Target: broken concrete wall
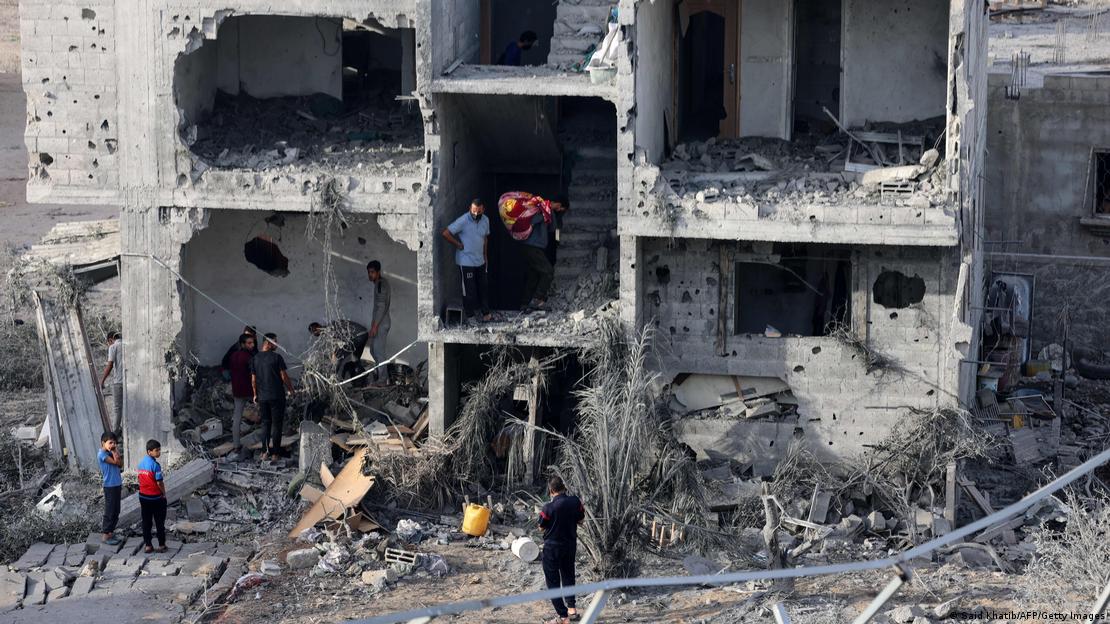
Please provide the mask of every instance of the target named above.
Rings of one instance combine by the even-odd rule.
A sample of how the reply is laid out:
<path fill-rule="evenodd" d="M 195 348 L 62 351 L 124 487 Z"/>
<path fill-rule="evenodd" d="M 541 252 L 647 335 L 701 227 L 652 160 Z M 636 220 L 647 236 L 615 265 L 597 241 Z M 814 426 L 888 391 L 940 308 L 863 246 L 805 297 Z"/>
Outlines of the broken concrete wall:
<path fill-rule="evenodd" d="M 468 208 L 470 199 L 480 196 L 482 187 L 481 173 L 482 159 L 478 149 L 480 142 L 463 111 L 463 96 L 443 94 L 435 97 L 437 116 L 436 136 L 432 140 L 438 149 L 434 167 L 435 200 L 425 207 L 424 227 L 420 257 L 422 283 L 431 285 L 421 290 L 420 314 L 422 333 L 434 331 L 449 299 L 461 303 L 461 283 L 454 259 L 454 250 L 441 236 L 441 231 Z M 495 200 L 487 199 L 487 212 L 491 227 L 499 226 Z"/>
<path fill-rule="evenodd" d="M 1032 335 L 1035 351 L 1048 342 L 1061 342 L 1062 327 L 1056 314 L 1065 303 L 1070 304 L 1072 337 L 1100 351 L 1110 339 L 1104 312 L 1104 289 L 1110 285 L 1110 218 L 1096 213 L 1094 153 L 1110 148 L 1110 78 L 1103 76 L 1046 76 L 1043 88 L 1023 88 L 1019 101 L 1005 98 L 1009 75 L 991 75 L 988 146 L 991 157 L 986 172 L 986 239 L 1013 242 L 991 246 L 991 268 L 995 271 L 1026 273 L 1036 275 Z"/>
<path fill-rule="evenodd" d="M 159 113 L 152 121 L 158 138 L 150 140 L 164 166 L 156 168 L 165 204 L 211 208 L 309 210 L 318 204 L 320 193 L 334 178 L 351 211 L 380 214 L 380 224 L 396 239 L 415 249 L 417 243 L 415 221 L 417 206 L 426 196 L 426 161 L 419 127 L 413 144 L 400 144 L 379 154 L 371 148 L 361 162 L 318 163 L 314 158 L 327 160 L 326 141 L 345 143 L 346 137 L 321 133 L 320 155 L 294 158 L 291 163 L 274 162 L 272 166 L 220 167 L 217 162 L 202 160 L 189 149 L 188 136 L 197 134 L 192 126 L 206 106 L 210 107 L 216 86 L 226 91 L 241 86 L 252 96 L 284 94 L 257 89 L 258 84 L 282 83 L 284 89 L 341 93 L 341 42 L 335 41 L 341 17 L 374 21 L 389 29 L 416 29 L 417 48 L 407 47 L 417 62 L 417 83 L 428 82 L 428 9 L 418 3 L 360 3 L 339 1 L 279 10 L 285 16 L 266 15 L 277 10 L 267 5 L 239 7 L 232 18 L 230 10 L 160 11 L 156 27 L 165 37 L 165 51 L 170 62 L 158 65 L 153 78 L 161 86 L 155 104 Z M 327 76 L 327 85 L 275 79 L 287 72 L 292 75 Z M 328 25 L 335 46 L 323 48 L 315 23 Z M 422 115 L 419 102 L 408 102 L 408 112 L 418 118 Z M 276 43 L 269 40 L 289 29 L 295 30 Z M 316 72 L 322 58 L 330 69 Z"/>
<path fill-rule="evenodd" d="M 25 137 L 29 160 L 27 195 L 31 202 L 109 203 L 116 200 L 119 184 L 116 60 L 116 12 L 110 0 L 64 3 L 30 0 L 19 3 L 21 48 L 21 75 L 27 98 L 27 121 Z"/>
<path fill-rule="evenodd" d="M 737 302 L 733 270 L 719 271 L 721 243 L 703 240 L 643 239 L 640 263 L 642 269 L 641 316 L 657 327 L 658 353 L 668 374 L 687 373 L 725 374 L 779 378 L 789 384 L 798 399 L 803 421 L 816 425 L 821 445 L 835 451 L 859 450 L 859 444 L 873 442 L 901 418 L 897 408 L 913 407 L 923 409 L 957 405 L 959 356 L 954 342 L 967 339 L 951 321 L 958 273 L 958 256 L 953 250 L 858 247 L 852 249 L 851 325 L 855 336 L 892 362 L 892 367 L 868 371 L 863 352 L 832 336 L 770 338 L 763 335 L 737 335 L 733 333 Z M 884 272 L 897 272 L 925 286 L 905 307 L 887 307 L 876 302 L 875 284 Z M 719 344 L 718 317 L 724 310 L 724 344 Z"/>
<path fill-rule="evenodd" d="M 125 360 L 124 458 L 129 468 L 134 469 L 145 454 L 146 440 L 155 439 L 162 441 L 164 462 L 171 465 L 183 450 L 173 434 L 171 370 L 181 372 L 180 357 L 185 345 L 183 304 L 186 288 L 173 273 L 182 271 L 182 246 L 207 225 L 208 213 L 202 210 L 161 207 L 147 208 L 129 205 L 121 213 L 122 239 L 121 275 L 122 331 L 126 351 Z"/>
<path fill-rule="evenodd" d="M 985 214 L 986 200 L 988 121 L 988 63 L 989 23 L 987 12 L 975 0 L 953 0 L 951 4 L 949 50 L 948 124 L 946 134 L 946 152 L 949 164 L 949 184 L 959 202 L 961 233 L 961 280 L 957 288 L 956 299 L 959 308 L 955 315 L 962 324 L 957 327 L 968 336 L 967 342 L 960 345 L 966 359 L 974 359 L 980 340 L 982 310 L 974 303 L 984 301 L 986 241 Z M 965 404 L 972 404 L 976 386 L 976 368 L 963 364 L 960 368 L 960 386 Z"/>
<path fill-rule="evenodd" d="M 217 64 L 221 90 L 233 95 L 243 91 L 255 98 L 262 98 L 323 93 L 342 99 L 342 19 L 326 17 L 296 17 L 276 15 L 250 15 L 230 17 L 220 25 L 217 41 L 227 32 L 234 31 L 233 41 L 218 46 Z"/>
<path fill-rule="evenodd" d="M 186 123 L 198 123 L 203 115 L 211 111 L 217 89 L 231 96 L 244 92 L 255 98 L 310 95 L 324 93 L 338 99 L 342 99 L 342 29 L 340 20 L 314 17 L 291 17 L 272 15 L 250 15 L 227 18 L 218 25 L 216 41 L 207 41 L 196 50 L 177 58 L 174 79 L 174 93 Z"/>
<path fill-rule="evenodd" d="M 842 96 L 841 119 L 848 126 L 860 126 L 869 121 L 906 122 L 944 115 L 948 66 L 949 2 L 933 0 L 845 0 L 843 14 Z"/>
<path fill-rule="evenodd" d="M 365 262 L 379 260 L 392 287 L 391 316 L 392 327 L 386 345 L 388 353 L 394 353 L 416 339 L 416 253 L 397 243 L 366 217 L 354 217 L 342 234 L 333 234 L 333 254 L 328 259 L 321 241 L 323 233 L 312 239 L 308 234 L 308 217 L 302 213 L 282 213 L 282 227 L 263 222 L 263 216 L 255 211 L 211 211 L 208 226 L 185 246 L 182 274 L 191 284 L 264 332 L 276 332 L 282 345 L 294 354 L 304 353 L 312 341 L 307 329 L 310 322 L 328 323 L 326 304 L 328 298 L 325 263 L 331 263 L 335 284 L 332 296 L 339 309 L 339 316 L 370 327 L 372 308 L 371 284 L 366 279 Z M 236 341 L 244 324 L 190 289 L 184 293 L 189 351 L 205 365 L 217 365 L 228 347 Z M 243 245 L 257 235 L 272 239 L 288 262 L 287 275 L 266 273 L 246 260 Z M 404 353 L 400 359 L 414 366 L 426 358 L 426 351 L 419 346 Z"/>

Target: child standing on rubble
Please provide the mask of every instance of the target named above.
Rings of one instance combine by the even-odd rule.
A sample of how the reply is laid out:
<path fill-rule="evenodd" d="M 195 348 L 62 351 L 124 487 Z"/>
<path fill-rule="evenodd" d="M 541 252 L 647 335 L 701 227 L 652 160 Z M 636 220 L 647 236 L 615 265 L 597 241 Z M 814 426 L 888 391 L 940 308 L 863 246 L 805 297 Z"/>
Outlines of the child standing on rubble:
<path fill-rule="evenodd" d="M 139 500 L 141 508 L 144 553 L 166 552 L 165 520 L 167 513 L 167 501 L 161 466 L 157 460 L 160 456 L 160 442 L 151 438 L 146 444 L 147 453 L 138 465 Z M 156 550 L 152 543 L 152 525 L 156 528 L 159 546 Z"/>
<path fill-rule="evenodd" d="M 114 535 L 120 512 L 122 485 L 121 469 L 122 459 L 118 449 L 118 438 L 114 432 L 104 432 L 101 437 L 102 448 L 98 453 L 98 461 L 102 479 L 104 498 L 104 511 L 102 523 L 103 542 L 108 545 L 115 546 L 120 544 L 121 540 Z"/>

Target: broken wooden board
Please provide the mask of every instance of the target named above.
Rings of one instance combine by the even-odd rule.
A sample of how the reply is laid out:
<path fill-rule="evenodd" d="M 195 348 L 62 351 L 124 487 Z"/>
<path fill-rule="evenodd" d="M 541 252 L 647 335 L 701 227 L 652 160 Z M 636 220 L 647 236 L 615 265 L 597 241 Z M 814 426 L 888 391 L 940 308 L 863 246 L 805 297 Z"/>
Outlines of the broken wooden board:
<path fill-rule="evenodd" d="M 362 470 L 367 449 L 359 449 L 325 490 L 323 494 L 304 514 L 288 535 L 292 539 L 306 529 L 325 519 L 336 519 L 342 516 L 348 508 L 357 504 L 373 485 L 375 481 L 374 477 L 363 474 Z"/>
<path fill-rule="evenodd" d="M 320 479 L 322 484 L 325 488 L 329 487 L 335 478 L 325 463 L 321 462 L 319 471 Z"/>
<path fill-rule="evenodd" d="M 120 257 L 121 245 L 120 223 L 119 219 L 58 223 L 42 238 L 39 244 L 32 245 L 26 256 L 44 260 L 54 265 L 80 267 L 99 264 L 116 260 Z"/>
<path fill-rule="evenodd" d="M 429 415 L 426 405 L 425 408 L 413 426 L 413 439 L 416 440 L 420 438 L 427 430 L 429 425 Z"/>
<path fill-rule="evenodd" d="M 55 402 L 52 409 L 59 422 L 59 428 L 67 450 L 67 459 L 70 464 L 88 468 L 97 466 L 97 455 L 100 449 L 100 435 L 111 427 L 95 375 L 91 354 L 78 306 L 64 307 L 44 298 L 35 290 L 33 294 L 40 339 L 44 346 L 49 378 L 44 380 L 50 393 L 46 400 Z"/>

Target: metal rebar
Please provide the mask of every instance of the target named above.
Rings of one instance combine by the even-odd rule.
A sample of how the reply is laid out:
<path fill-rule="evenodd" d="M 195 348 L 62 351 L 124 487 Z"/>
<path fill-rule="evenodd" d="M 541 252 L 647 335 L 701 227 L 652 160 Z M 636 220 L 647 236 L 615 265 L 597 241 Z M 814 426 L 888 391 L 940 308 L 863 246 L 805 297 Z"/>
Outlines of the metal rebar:
<path fill-rule="evenodd" d="M 854 620 L 852 624 L 866 624 L 873 618 L 900 589 L 909 579 L 909 572 L 901 566 L 895 567 L 895 576 L 860 615 Z"/>
<path fill-rule="evenodd" d="M 606 604 L 610 593 L 608 590 L 603 590 L 596 593 L 591 603 L 583 614 L 581 620 L 582 624 L 591 624 L 595 622 L 600 615 Z"/>
<path fill-rule="evenodd" d="M 1110 583 L 1109 581 L 1104 589 L 1097 599 L 1092 609 L 1092 620 L 1097 620 L 1105 609 L 1109 601 L 1110 603 Z"/>
<path fill-rule="evenodd" d="M 782 602 L 778 602 L 772 605 L 772 610 L 776 623 L 777 624 L 791 624 L 789 617 Z"/>

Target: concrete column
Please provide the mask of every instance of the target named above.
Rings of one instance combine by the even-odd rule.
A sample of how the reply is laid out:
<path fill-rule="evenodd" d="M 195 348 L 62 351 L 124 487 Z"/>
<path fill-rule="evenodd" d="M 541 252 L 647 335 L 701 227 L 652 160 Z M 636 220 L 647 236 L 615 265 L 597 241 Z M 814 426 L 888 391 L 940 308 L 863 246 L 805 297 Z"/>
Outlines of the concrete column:
<path fill-rule="evenodd" d="M 417 86 L 416 69 L 416 38 L 414 29 L 401 29 L 401 35 L 402 53 L 401 78 L 402 82 L 401 91 L 401 95 L 411 95 L 415 91 Z"/>
<path fill-rule="evenodd" d="M 641 255 L 641 239 L 635 236 L 628 235 L 620 237 L 619 264 L 619 295 L 621 310 L 621 318 L 629 330 L 638 330 L 642 325 L 643 321 L 640 309 L 641 301 L 642 271 L 639 266 Z"/>
<path fill-rule="evenodd" d="M 429 431 L 430 438 L 442 438 L 448 427 L 452 424 L 459 406 L 459 369 L 457 347 L 443 342 L 429 342 L 428 347 L 428 367 Z"/>
<path fill-rule="evenodd" d="M 122 332 L 124 337 L 125 404 L 123 430 L 124 455 L 128 469 L 134 469 L 145 453 L 147 439 L 157 439 L 162 443 L 164 463 L 171 463 L 182 449 L 173 435 L 173 392 L 165 355 L 182 341 L 184 292 L 186 288 L 171 271 L 180 271 L 183 244 L 204 224 L 203 210 L 191 209 L 137 207 L 129 205 L 121 211 L 122 248 L 121 281 Z"/>

